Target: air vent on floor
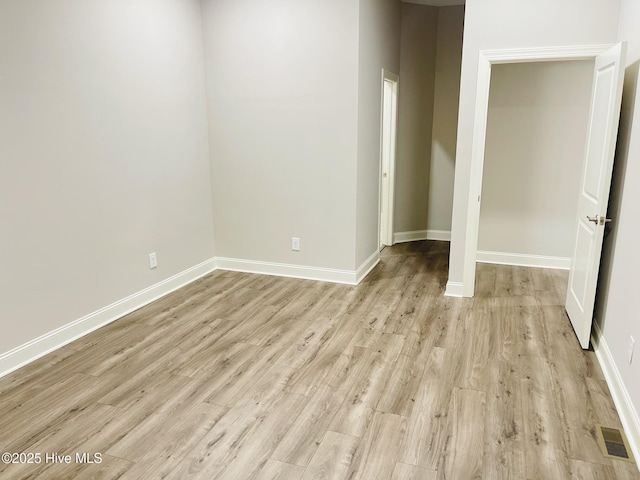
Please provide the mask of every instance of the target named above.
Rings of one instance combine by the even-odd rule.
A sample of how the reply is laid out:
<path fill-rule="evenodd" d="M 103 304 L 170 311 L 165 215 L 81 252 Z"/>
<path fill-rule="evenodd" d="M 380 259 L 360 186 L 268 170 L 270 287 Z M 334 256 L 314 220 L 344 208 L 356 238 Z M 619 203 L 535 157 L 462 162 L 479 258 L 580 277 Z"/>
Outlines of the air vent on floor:
<path fill-rule="evenodd" d="M 617 459 L 636 463 L 623 430 L 613 428 L 609 428 L 598 425 L 596 427 L 597 439 L 604 456 L 608 458 Z"/>

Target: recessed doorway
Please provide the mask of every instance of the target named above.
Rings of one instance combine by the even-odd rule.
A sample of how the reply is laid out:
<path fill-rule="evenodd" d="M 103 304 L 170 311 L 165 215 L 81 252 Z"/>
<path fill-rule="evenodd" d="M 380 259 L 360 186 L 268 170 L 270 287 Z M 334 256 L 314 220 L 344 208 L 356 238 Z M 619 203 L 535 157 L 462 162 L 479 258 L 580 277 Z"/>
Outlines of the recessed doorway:
<path fill-rule="evenodd" d="M 379 214 L 379 245 L 380 249 L 393 244 L 393 229 L 394 198 L 397 125 L 397 105 L 399 76 L 384 69 L 382 69 L 382 78 L 381 141 Z"/>

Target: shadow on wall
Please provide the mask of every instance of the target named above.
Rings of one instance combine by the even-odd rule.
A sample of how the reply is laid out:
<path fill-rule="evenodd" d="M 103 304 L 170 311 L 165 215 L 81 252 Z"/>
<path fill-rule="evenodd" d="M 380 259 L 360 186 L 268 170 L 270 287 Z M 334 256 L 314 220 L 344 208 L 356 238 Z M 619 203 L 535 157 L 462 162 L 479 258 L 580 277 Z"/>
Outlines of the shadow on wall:
<path fill-rule="evenodd" d="M 619 217 L 622 200 L 629 153 L 630 137 L 633 125 L 633 117 L 637 94 L 640 61 L 632 64 L 626 68 L 625 74 L 619 131 L 618 135 L 611 188 L 607 213 L 607 217 L 615 220 L 606 226 L 604 241 L 596 295 L 595 314 L 594 320 L 599 325 L 601 332 L 604 328 L 604 311 L 609 291 L 613 262 L 618 231 L 616 227 L 616 221 Z"/>
<path fill-rule="evenodd" d="M 443 141 L 439 138 L 434 137 L 432 141 L 433 143 L 432 152 L 432 156 L 442 159 L 446 163 L 449 168 L 453 169 L 455 165 L 455 161 L 456 147 L 455 143 L 456 139 L 456 135 L 453 135 L 452 138 L 445 138 Z"/>

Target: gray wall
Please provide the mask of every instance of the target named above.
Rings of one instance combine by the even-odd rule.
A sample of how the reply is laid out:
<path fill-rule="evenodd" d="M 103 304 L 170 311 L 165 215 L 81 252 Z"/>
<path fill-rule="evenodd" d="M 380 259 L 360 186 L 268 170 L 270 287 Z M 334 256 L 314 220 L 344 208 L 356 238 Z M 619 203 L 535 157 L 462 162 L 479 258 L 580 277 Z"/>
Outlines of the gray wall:
<path fill-rule="evenodd" d="M 1 352 L 5 352 L 208 259 L 213 256 L 213 236 L 200 7 L 197 0 L 178 0 L 109 2 L 62 0 L 50 2 L 22 0 L 0 2 L 0 238 Z M 149 270 L 148 253 L 157 252 L 160 267 Z"/>
<path fill-rule="evenodd" d="M 570 61 L 496 65 L 492 70 L 483 179 L 478 249 L 494 252 L 571 258 L 574 245 L 576 209 L 583 164 L 592 85 L 593 61 Z"/>
<path fill-rule="evenodd" d="M 431 230 L 449 231 L 451 226 L 455 148 L 464 14 L 464 7 L 433 7 L 414 4 L 402 3 L 399 111 L 394 231 L 398 233 Z"/>
<path fill-rule="evenodd" d="M 427 229 L 432 230 L 449 232 L 451 228 L 458 114 L 463 38 L 464 6 L 454 6 L 452 7 L 442 7 L 438 9 L 438 33 L 436 51 L 436 68 L 434 92 L 433 123 L 431 146 L 431 156 L 428 195 Z"/>
<path fill-rule="evenodd" d="M 397 144 L 394 232 L 407 232 L 427 229 L 427 206 L 429 195 L 429 174 L 431 154 L 431 133 L 433 126 L 433 114 L 436 56 L 438 8 L 420 5 L 402 3 L 401 46 L 398 131 Z"/>
<path fill-rule="evenodd" d="M 397 74 L 400 68 L 400 3 L 396 0 L 360 0 L 359 23 L 358 78 L 358 125 L 356 239 L 355 269 L 379 250 L 379 212 L 381 123 L 382 67 Z"/>
<path fill-rule="evenodd" d="M 358 96 L 358 3 L 339 0 L 317 0 L 306 2 L 283 0 L 264 2 L 257 0 L 203 0 L 205 47 L 214 214 L 216 229 L 216 255 L 222 257 L 351 270 L 355 266 L 357 120 Z M 291 251 L 291 236 L 301 237 L 301 252 Z"/>

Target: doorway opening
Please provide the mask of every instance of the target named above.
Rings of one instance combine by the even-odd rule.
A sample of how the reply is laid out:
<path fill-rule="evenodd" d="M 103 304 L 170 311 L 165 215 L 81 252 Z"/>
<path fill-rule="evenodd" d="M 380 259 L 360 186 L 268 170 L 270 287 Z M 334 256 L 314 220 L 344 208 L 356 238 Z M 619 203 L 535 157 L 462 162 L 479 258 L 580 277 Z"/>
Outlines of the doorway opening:
<path fill-rule="evenodd" d="M 449 281 L 445 295 L 472 297 L 474 293 L 481 199 L 487 135 L 487 126 L 492 66 L 500 64 L 590 59 L 594 60 L 593 81 L 584 159 L 580 180 L 574 248 L 572 252 L 566 308 L 579 340 L 584 349 L 588 347 L 604 228 L 612 170 L 620 108 L 626 46 L 622 43 L 617 45 L 578 46 L 494 51 L 480 51 L 473 137 L 464 241 L 463 284 Z"/>
<path fill-rule="evenodd" d="M 490 90 L 479 224 L 477 262 L 569 270 L 575 234 L 575 220 L 588 124 L 594 62 L 590 60 L 514 63 L 497 65 L 493 67 Z"/>
<path fill-rule="evenodd" d="M 398 75 L 383 69 L 382 74 L 381 143 L 380 170 L 379 219 L 379 249 L 393 245 L 395 171 L 397 136 L 398 89 L 399 79 Z"/>

